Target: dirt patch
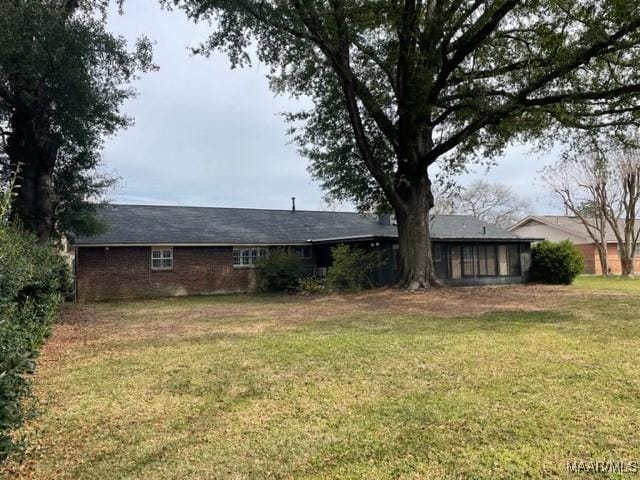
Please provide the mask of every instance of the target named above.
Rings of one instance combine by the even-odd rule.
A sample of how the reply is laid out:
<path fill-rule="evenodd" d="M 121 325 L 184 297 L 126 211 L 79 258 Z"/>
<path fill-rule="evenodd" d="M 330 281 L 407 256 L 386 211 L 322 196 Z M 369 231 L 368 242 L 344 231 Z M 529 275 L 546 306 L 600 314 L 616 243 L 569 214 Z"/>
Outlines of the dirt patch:
<path fill-rule="evenodd" d="M 565 287 L 527 285 L 521 286 L 459 288 L 441 288 L 426 292 L 408 292 L 390 288 L 364 292 L 303 297 L 294 296 L 264 297 L 226 297 L 179 298 L 171 300 L 145 301 L 114 304 L 88 304 L 66 305 L 60 323 L 55 326 L 52 337 L 45 347 L 42 361 L 47 362 L 85 346 L 97 343 L 207 334 L 257 334 L 267 331 L 280 331 L 299 327 L 301 323 L 318 322 L 355 315 L 374 314 L 426 315 L 443 317 L 477 315 L 491 311 L 536 311 L 553 309 L 587 297 L 588 293 Z"/>

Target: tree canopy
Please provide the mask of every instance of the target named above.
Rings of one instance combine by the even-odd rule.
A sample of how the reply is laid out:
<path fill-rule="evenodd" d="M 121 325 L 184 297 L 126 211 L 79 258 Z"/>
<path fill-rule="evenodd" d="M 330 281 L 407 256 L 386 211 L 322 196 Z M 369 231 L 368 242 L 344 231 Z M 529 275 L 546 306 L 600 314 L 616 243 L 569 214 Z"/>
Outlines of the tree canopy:
<path fill-rule="evenodd" d="M 429 283 L 431 275 L 427 213 L 433 202 L 428 168 L 437 161 L 455 173 L 470 159 L 495 156 L 511 142 L 529 140 L 549 142 L 563 135 L 622 128 L 638 122 L 639 92 L 640 4 L 616 0 L 416 0 L 388 1 L 320 0 L 165 0 L 184 9 L 195 21 L 212 21 L 214 32 L 196 51 L 206 54 L 218 49 L 227 53 L 234 67 L 248 64 L 251 51 L 270 68 L 269 76 L 273 90 L 311 98 L 314 107 L 290 116 L 303 153 L 311 159 L 311 170 L 337 198 L 351 198 L 364 208 L 382 204 L 395 211 L 398 222 L 403 283 L 420 287 Z"/>
<path fill-rule="evenodd" d="M 89 200 L 95 200 L 113 180 L 95 172 L 101 160 L 101 148 L 104 137 L 130 124 L 131 120 L 120 112 L 121 104 L 135 93 L 129 84 L 140 70 L 153 69 L 150 41 L 139 39 L 134 51 L 128 51 L 125 39 L 109 32 L 104 28 L 109 0 L 0 0 L 0 153 L 0 162 L 5 179 L 19 169 L 16 194 L 11 214 L 29 230 L 35 231 L 42 240 L 55 232 L 89 233 L 98 227 L 92 212 L 94 205 Z"/>

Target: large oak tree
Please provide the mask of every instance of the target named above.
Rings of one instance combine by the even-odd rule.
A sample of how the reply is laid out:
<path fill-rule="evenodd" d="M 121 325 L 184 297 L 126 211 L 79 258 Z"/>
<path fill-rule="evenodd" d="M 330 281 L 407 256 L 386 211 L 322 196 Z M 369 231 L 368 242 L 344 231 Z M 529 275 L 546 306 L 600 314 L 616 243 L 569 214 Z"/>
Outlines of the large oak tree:
<path fill-rule="evenodd" d="M 5 181 L 13 174 L 18 173 L 12 217 L 44 241 L 54 234 L 71 230 L 80 233 L 91 233 L 97 225 L 92 214 L 94 209 L 89 200 L 96 198 L 112 181 L 97 172 L 103 138 L 130 123 L 130 119 L 120 113 L 121 103 L 133 94 L 130 84 L 137 71 L 152 68 L 150 43 L 144 39 L 140 40 L 135 51 L 128 51 L 125 40 L 106 31 L 105 21 L 109 0 L 0 0 L 0 168 Z"/>
<path fill-rule="evenodd" d="M 581 130 L 608 128 L 636 122 L 640 89 L 640 6 L 637 2 L 608 0 L 164 0 L 185 10 L 196 21 L 211 21 L 214 31 L 208 40 L 196 50 L 206 54 L 218 49 L 227 52 L 234 67 L 248 62 L 251 51 L 270 68 L 269 74 L 273 90 L 311 98 L 314 108 L 291 116 L 305 154 L 311 159 L 311 169 L 335 195 L 355 199 L 361 206 L 388 205 L 395 213 L 398 224 L 401 262 L 401 284 L 410 288 L 427 287 L 433 280 L 428 215 L 433 202 L 429 169 L 437 160 L 454 169 L 475 156 L 493 156 L 513 140 L 552 139 L 566 129 Z"/>

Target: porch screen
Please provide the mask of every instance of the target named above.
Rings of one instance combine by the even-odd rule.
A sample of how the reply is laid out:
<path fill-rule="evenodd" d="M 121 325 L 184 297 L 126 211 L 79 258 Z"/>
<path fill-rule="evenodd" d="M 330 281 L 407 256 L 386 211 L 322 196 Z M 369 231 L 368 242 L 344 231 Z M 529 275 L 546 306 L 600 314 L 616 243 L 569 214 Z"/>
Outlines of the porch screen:
<path fill-rule="evenodd" d="M 462 274 L 461 265 L 460 247 L 456 245 L 455 246 L 451 246 L 450 250 L 451 260 L 451 279 L 460 279 Z"/>
<path fill-rule="evenodd" d="M 508 250 L 508 245 L 498 245 L 498 258 L 499 276 L 508 276 L 509 274 Z"/>
<path fill-rule="evenodd" d="M 520 256 L 519 245 L 515 244 L 516 245 L 509 245 L 509 252 L 510 276 L 521 276 L 521 267 Z"/>

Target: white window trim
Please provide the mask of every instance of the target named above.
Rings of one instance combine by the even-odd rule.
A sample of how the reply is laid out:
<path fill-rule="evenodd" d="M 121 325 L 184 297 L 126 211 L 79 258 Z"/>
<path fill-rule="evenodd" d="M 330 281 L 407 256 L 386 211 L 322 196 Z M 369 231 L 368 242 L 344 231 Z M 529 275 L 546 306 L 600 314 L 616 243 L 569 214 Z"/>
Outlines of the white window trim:
<path fill-rule="evenodd" d="M 151 257 L 150 261 L 151 265 L 151 269 L 155 271 L 165 271 L 172 270 L 174 265 L 173 247 L 151 247 Z M 161 252 L 159 258 L 156 258 L 156 260 L 171 260 L 171 266 L 169 267 L 162 266 L 158 267 L 154 266 L 154 252 L 158 252 L 157 251 Z M 170 257 L 165 257 L 163 253 L 168 251 L 171 254 Z"/>
<path fill-rule="evenodd" d="M 263 246 L 240 246 L 238 247 L 233 247 L 232 254 L 232 263 L 234 268 L 256 268 L 256 263 L 251 261 L 255 258 L 255 259 L 256 261 L 263 256 L 268 256 L 268 248 Z M 235 262 L 236 252 L 240 252 L 239 254 L 241 260 L 243 257 L 242 252 L 248 251 L 249 264 L 236 264 Z M 253 251 L 257 251 L 255 257 L 252 254 Z M 261 256 L 260 251 L 265 251 Z"/>

